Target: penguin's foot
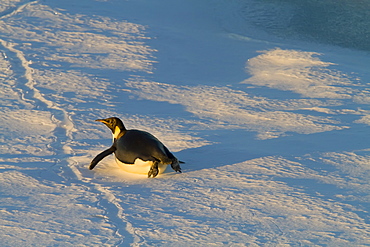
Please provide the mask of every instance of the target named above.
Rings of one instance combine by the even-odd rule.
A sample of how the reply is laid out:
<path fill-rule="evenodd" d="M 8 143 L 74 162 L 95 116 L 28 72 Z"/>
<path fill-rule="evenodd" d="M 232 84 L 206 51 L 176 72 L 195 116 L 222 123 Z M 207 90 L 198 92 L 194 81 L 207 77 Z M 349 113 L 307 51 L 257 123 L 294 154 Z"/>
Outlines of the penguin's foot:
<path fill-rule="evenodd" d="M 171 166 L 174 171 L 181 173 L 181 168 L 179 164 L 180 163 L 184 163 L 184 162 L 179 161 L 181 162 L 179 162 L 177 159 L 171 163 Z"/>
<path fill-rule="evenodd" d="M 149 179 L 152 175 L 153 177 L 153 178 L 157 176 L 159 172 L 158 167 L 158 163 L 156 160 L 151 167 L 148 173 L 148 177 Z"/>

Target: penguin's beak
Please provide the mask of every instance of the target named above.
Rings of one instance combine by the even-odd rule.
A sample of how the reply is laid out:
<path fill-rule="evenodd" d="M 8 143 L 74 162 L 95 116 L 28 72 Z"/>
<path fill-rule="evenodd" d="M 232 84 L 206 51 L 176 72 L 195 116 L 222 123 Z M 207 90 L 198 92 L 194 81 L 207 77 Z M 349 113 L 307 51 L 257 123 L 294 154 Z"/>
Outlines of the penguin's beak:
<path fill-rule="evenodd" d="M 105 124 L 107 124 L 107 121 L 104 119 L 98 119 L 94 121 L 96 121 L 101 122 Z"/>

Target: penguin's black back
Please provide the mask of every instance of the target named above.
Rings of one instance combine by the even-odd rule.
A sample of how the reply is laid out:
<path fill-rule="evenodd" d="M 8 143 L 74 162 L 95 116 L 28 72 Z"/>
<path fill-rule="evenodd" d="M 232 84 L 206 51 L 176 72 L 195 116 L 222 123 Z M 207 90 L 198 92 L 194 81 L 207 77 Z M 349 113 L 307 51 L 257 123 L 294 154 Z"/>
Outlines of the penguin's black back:
<path fill-rule="evenodd" d="M 169 150 L 155 137 L 149 133 L 144 131 L 136 130 L 127 130 L 125 134 L 117 139 L 115 142 L 116 148 L 115 155 L 117 159 L 124 163 L 129 164 L 134 164 L 136 158 L 140 158 L 144 161 L 157 161 L 164 164 L 171 164 L 175 158 Z"/>

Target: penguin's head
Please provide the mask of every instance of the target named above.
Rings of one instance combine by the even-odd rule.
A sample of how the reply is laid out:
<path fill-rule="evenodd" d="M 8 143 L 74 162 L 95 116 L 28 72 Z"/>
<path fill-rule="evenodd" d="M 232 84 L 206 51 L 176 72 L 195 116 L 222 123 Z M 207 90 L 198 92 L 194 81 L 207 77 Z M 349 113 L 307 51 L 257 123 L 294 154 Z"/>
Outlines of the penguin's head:
<path fill-rule="evenodd" d="M 104 123 L 112 132 L 115 139 L 117 138 L 119 134 L 123 131 L 126 131 L 126 129 L 123 123 L 119 118 L 115 117 L 109 117 L 111 118 L 101 119 L 94 120 L 96 121 Z"/>

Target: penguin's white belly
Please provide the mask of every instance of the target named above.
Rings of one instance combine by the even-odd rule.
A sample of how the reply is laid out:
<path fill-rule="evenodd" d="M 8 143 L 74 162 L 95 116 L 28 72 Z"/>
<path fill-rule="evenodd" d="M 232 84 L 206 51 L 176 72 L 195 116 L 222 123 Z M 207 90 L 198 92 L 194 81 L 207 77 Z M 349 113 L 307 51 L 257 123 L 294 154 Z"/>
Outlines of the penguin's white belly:
<path fill-rule="evenodd" d="M 153 163 L 152 161 L 144 161 L 138 158 L 135 160 L 134 164 L 127 164 L 120 161 L 116 158 L 115 158 L 117 165 L 123 170 L 130 173 L 141 174 L 143 174 L 147 175 Z M 168 165 L 166 165 L 159 163 L 158 166 L 159 174 L 163 173 L 166 169 Z"/>

